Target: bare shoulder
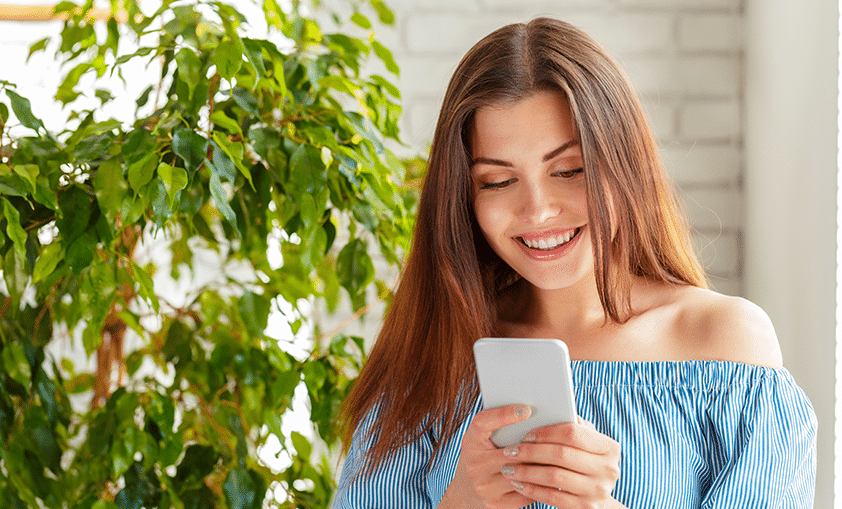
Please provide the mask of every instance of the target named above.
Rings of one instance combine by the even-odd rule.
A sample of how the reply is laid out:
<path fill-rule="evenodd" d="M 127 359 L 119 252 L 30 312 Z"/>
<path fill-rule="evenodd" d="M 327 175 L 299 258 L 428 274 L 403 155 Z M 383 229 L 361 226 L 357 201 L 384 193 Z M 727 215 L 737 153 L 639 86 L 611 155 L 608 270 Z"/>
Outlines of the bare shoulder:
<path fill-rule="evenodd" d="M 778 368 L 782 366 L 782 355 L 774 328 L 767 314 L 757 305 L 743 298 L 723 295 L 710 290 L 691 287 L 686 287 L 676 295 L 677 314 L 675 324 L 678 336 L 692 342 L 692 349 L 695 354 L 711 359 L 738 362 Z"/>

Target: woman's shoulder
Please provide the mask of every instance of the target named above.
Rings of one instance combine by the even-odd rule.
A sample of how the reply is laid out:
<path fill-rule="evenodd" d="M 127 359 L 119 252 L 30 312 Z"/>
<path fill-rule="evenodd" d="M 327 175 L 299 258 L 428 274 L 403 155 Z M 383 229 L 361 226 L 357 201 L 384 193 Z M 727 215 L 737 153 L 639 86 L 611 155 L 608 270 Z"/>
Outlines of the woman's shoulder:
<path fill-rule="evenodd" d="M 671 292 L 670 305 L 674 310 L 673 331 L 675 337 L 698 358 L 737 362 L 777 368 L 782 366 L 781 351 L 773 325 L 767 314 L 757 305 L 743 298 L 724 295 L 711 290 L 688 286 L 679 288 Z"/>

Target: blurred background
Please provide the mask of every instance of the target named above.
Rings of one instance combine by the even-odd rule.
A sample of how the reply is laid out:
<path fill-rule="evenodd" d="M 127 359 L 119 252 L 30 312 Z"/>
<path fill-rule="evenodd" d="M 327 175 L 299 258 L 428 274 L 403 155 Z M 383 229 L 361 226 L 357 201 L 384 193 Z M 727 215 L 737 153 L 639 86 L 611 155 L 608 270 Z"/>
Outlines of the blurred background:
<path fill-rule="evenodd" d="M 833 481 L 841 449 L 834 439 L 842 406 L 836 403 L 837 375 L 837 217 L 839 66 L 839 4 L 836 0 L 482 0 L 388 0 L 397 20 L 395 26 L 376 34 L 392 52 L 401 68 L 400 85 L 404 103 L 402 155 L 426 154 L 446 83 L 461 56 L 482 36 L 502 25 L 546 14 L 571 21 L 595 36 L 626 68 L 638 90 L 660 143 L 667 168 L 676 182 L 695 233 L 696 244 L 714 288 L 722 293 L 745 296 L 765 309 L 775 325 L 784 352 L 784 363 L 813 402 L 819 422 L 818 476 L 815 508 L 834 508 L 834 491 L 842 494 L 842 483 Z M 3 51 L 0 79 L 12 81 L 32 100 L 34 112 L 52 126 L 51 117 L 64 118 L 52 98 L 62 71 L 42 52 L 26 65 L 29 44 L 60 30 L 60 21 L 10 20 L 17 7 L 44 3 L 24 0 L 0 0 L 0 47 Z M 379 320 L 371 316 L 356 330 L 370 340 L 376 334 Z"/>

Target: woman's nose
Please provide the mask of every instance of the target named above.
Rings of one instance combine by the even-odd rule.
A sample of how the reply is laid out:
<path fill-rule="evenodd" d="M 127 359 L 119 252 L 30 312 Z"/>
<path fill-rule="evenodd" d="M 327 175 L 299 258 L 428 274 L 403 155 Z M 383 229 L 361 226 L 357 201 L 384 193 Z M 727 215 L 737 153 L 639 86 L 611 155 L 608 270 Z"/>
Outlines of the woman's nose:
<path fill-rule="evenodd" d="M 561 211 L 561 206 L 559 197 L 547 186 L 536 184 L 525 186 L 525 191 L 522 197 L 521 214 L 521 220 L 528 223 L 535 224 L 541 224 L 549 219 L 558 215 Z"/>

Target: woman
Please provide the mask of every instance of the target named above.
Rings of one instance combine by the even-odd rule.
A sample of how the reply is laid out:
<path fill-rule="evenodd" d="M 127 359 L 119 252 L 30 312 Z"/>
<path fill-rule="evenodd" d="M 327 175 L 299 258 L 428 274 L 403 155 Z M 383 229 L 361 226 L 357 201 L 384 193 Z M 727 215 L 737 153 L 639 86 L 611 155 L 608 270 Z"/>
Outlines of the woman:
<path fill-rule="evenodd" d="M 400 285 L 370 357 L 344 407 L 347 456 L 335 502 L 335 508 L 564 507 L 812 507 L 815 470 L 815 417 L 809 402 L 782 365 L 779 345 L 768 317 L 752 303 L 708 290 L 648 125 L 625 74 L 598 43 L 568 23 L 544 18 L 501 28 L 483 39 L 462 59 L 448 87 L 434 137 L 412 249 Z M 495 429 L 528 418 L 529 407 L 483 409 L 475 378 L 471 344 L 483 336 L 560 338 L 569 347 L 580 422 L 539 428 L 517 445 L 497 450 L 488 439 Z"/>

